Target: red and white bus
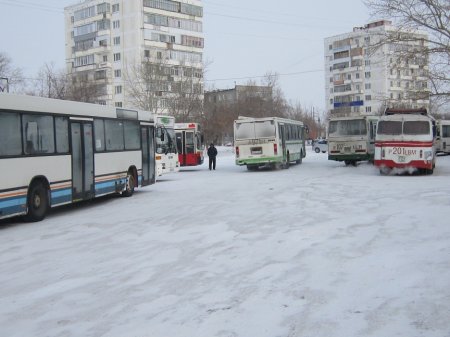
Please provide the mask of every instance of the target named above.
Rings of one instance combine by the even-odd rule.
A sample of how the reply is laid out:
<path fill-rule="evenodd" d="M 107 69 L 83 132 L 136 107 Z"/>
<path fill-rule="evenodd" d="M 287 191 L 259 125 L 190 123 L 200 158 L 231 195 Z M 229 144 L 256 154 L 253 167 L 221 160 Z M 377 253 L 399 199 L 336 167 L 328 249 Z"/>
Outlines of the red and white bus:
<path fill-rule="evenodd" d="M 394 169 L 403 169 L 410 173 L 418 170 L 423 173 L 432 174 L 435 167 L 436 156 L 435 153 L 435 146 L 436 128 L 434 118 L 428 115 L 426 109 L 411 109 L 407 110 L 401 109 L 387 109 L 385 115 L 381 117 L 378 123 L 375 145 L 375 158 L 374 163 L 380 170 L 380 174 L 388 174 Z"/>
<path fill-rule="evenodd" d="M 180 166 L 195 166 L 203 164 L 204 158 L 204 142 L 203 137 L 199 123 L 175 123 L 175 132 Z"/>

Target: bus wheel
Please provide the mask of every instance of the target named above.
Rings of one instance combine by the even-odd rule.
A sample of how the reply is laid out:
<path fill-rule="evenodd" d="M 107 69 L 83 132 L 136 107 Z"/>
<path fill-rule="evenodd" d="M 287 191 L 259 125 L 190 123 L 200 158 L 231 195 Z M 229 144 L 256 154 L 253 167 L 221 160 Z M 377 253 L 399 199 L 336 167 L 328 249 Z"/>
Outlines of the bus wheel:
<path fill-rule="evenodd" d="M 256 165 L 247 165 L 247 170 L 252 171 L 256 171 L 258 168 L 258 166 Z"/>
<path fill-rule="evenodd" d="M 316 147 L 315 149 L 315 153 L 320 153 L 320 148 Z"/>
<path fill-rule="evenodd" d="M 132 172 L 128 172 L 126 182 L 126 187 L 122 194 L 123 197 L 130 197 L 133 195 L 135 187 L 135 178 Z"/>
<path fill-rule="evenodd" d="M 289 154 L 287 154 L 286 161 L 284 165 L 284 169 L 289 169 L 290 165 L 290 158 Z"/>
<path fill-rule="evenodd" d="M 303 153 L 301 151 L 300 153 L 300 157 L 297 161 L 296 159 L 296 164 L 302 164 Z"/>
<path fill-rule="evenodd" d="M 379 170 L 380 174 L 383 175 L 388 175 L 391 171 L 391 169 L 387 167 L 381 167 Z"/>
<path fill-rule="evenodd" d="M 31 185 L 28 193 L 27 200 L 27 213 L 24 217 L 25 221 L 31 222 L 35 222 L 43 220 L 45 218 L 49 205 L 47 188 L 40 182 L 36 182 Z"/>

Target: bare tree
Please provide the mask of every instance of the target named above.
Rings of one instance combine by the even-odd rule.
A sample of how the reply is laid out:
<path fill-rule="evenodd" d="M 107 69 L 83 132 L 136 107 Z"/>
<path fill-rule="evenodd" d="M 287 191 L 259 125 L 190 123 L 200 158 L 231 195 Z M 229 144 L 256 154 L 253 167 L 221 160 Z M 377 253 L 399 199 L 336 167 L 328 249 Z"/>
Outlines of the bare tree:
<path fill-rule="evenodd" d="M 187 66 L 183 64 L 177 65 L 172 65 L 163 57 L 158 59 L 146 58 L 142 61 L 129 67 L 125 72 L 125 80 L 127 93 L 132 99 L 135 106 L 141 109 L 151 111 L 157 114 L 166 111 L 171 115 L 175 116 L 177 121 L 182 122 L 200 118 L 203 107 L 203 73 L 202 69 Z"/>
<path fill-rule="evenodd" d="M 133 105 L 140 109 L 150 111 L 157 114 L 161 111 L 161 100 L 164 91 L 168 91 L 166 85 L 168 81 L 166 68 L 168 63 L 161 60 L 156 61 L 149 58 L 146 58 L 143 62 L 139 62 L 128 66 L 124 73 L 124 77 L 126 86 L 126 91 L 133 101 Z"/>
<path fill-rule="evenodd" d="M 37 96 L 60 99 L 64 99 L 66 95 L 67 86 L 67 82 L 65 72 L 62 70 L 56 70 L 54 62 L 50 63 L 45 63 L 40 69 L 37 75 L 37 79 L 32 82 L 28 85 L 27 94 Z"/>
<path fill-rule="evenodd" d="M 6 53 L 0 52 L 0 78 L 6 79 L 9 91 L 11 92 L 15 91 L 20 90 L 18 86 L 23 84 L 24 78 L 23 80 L 22 69 L 13 67 L 12 61 L 10 57 Z"/>
<path fill-rule="evenodd" d="M 385 17 L 393 19 L 395 23 L 396 27 L 395 31 L 388 32 L 381 42 L 393 45 L 404 43 L 415 43 L 418 48 L 407 49 L 403 49 L 399 47 L 396 51 L 400 58 L 400 62 L 415 62 L 419 65 L 425 65 L 429 62 L 429 69 L 423 66 L 424 71 L 421 75 L 426 76 L 431 86 L 431 96 L 435 99 L 450 102 L 450 4 L 448 0 L 364 0 L 365 4 L 371 9 L 374 16 Z M 427 33 L 426 35 L 412 34 L 418 30 Z M 423 90 L 417 90 L 417 93 L 424 92 Z"/>
<path fill-rule="evenodd" d="M 67 85 L 65 98 L 63 99 L 81 102 L 92 103 L 101 103 L 101 97 L 107 95 L 107 89 L 105 79 L 101 79 L 89 78 L 93 74 L 83 73 L 77 73 L 66 77 L 66 81 Z"/>

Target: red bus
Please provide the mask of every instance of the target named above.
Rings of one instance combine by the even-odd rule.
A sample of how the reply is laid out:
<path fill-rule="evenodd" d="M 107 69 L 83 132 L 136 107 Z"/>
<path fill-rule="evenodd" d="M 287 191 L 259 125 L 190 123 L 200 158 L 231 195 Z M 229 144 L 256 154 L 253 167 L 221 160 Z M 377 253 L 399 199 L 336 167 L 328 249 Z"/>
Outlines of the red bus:
<path fill-rule="evenodd" d="M 175 123 L 175 130 L 178 153 L 180 166 L 195 166 L 203 164 L 204 158 L 203 151 L 204 153 L 204 141 L 200 126 L 198 123 Z"/>
<path fill-rule="evenodd" d="M 435 153 L 435 146 L 436 128 L 434 118 L 428 115 L 426 110 L 395 110 L 391 109 L 386 111 L 385 115 L 381 117 L 378 122 L 375 146 L 375 157 L 374 163 L 380 170 L 380 174 L 387 174 L 394 169 L 402 169 L 411 172 L 418 170 L 423 173 L 432 174 L 435 167 L 436 156 Z"/>

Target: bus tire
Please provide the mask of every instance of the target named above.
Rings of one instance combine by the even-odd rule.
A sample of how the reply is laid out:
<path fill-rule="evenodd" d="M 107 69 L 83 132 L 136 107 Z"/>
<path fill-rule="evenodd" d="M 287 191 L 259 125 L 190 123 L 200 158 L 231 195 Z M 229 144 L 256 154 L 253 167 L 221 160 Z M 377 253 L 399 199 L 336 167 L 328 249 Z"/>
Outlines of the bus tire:
<path fill-rule="evenodd" d="M 24 217 L 25 221 L 30 222 L 36 222 L 40 221 L 44 219 L 48 210 L 49 206 L 48 190 L 42 182 L 36 181 L 30 186 L 27 197 L 27 213 Z"/>
<path fill-rule="evenodd" d="M 302 164 L 303 154 L 303 152 L 300 152 L 300 157 L 297 161 L 296 159 L 296 164 Z"/>
<path fill-rule="evenodd" d="M 130 197 L 133 195 L 135 187 L 135 179 L 134 175 L 132 171 L 129 171 L 127 174 L 125 190 L 122 192 L 122 196 L 125 197 Z"/>
<path fill-rule="evenodd" d="M 320 148 L 316 147 L 315 149 L 315 153 L 320 153 Z"/>
<path fill-rule="evenodd" d="M 381 167 L 379 170 L 380 174 L 382 175 L 386 175 L 390 174 L 391 170 L 390 168 L 386 167 Z"/>
<path fill-rule="evenodd" d="M 288 152 L 286 159 L 286 163 L 285 161 L 284 167 L 285 169 L 289 169 L 290 165 L 290 157 Z"/>
<path fill-rule="evenodd" d="M 251 171 L 255 171 L 258 170 L 258 166 L 256 165 L 247 165 L 247 170 Z"/>

